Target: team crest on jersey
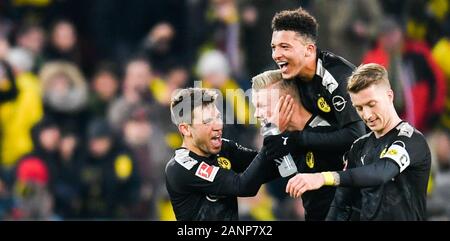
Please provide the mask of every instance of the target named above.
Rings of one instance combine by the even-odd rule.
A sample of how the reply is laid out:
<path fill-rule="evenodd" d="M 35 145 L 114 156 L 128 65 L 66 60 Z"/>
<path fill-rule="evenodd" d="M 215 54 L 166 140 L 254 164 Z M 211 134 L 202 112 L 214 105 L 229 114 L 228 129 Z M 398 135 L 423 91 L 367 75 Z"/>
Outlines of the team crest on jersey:
<path fill-rule="evenodd" d="M 220 167 L 208 165 L 207 163 L 203 162 L 201 162 L 195 174 L 197 176 L 201 178 L 210 182 L 213 182 L 216 175 Z"/>
<path fill-rule="evenodd" d="M 387 153 L 387 154 L 392 155 L 397 155 L 398 153 L 399 152 L 395 149 L 390 149 Z"/>
<path fill-rule="evenodd" d="M 322 111 L 326 113 L 330 112 L 331 110 L 330 106 L 328 104 L 323 97 L 320 97 L 317 101 L 318 108 Z"/>
<path fill-rule="evenodd" d="M 313 152 L 309 151 L 308 153 L 307 151 L 306 158 L 306 163 L 308 167 L 312 169 L 313 167 L 314 169 L 314 164 L 315 164 L 314 160 L 314 156 Z"/>
<path fill-rule="evenodd" d="M 224 169 L 230 170 L 231 168 L 231 163 L 227 158 L 223 157 L 219 157 L 217 158 L 218 164 L 219 166 Z"/>

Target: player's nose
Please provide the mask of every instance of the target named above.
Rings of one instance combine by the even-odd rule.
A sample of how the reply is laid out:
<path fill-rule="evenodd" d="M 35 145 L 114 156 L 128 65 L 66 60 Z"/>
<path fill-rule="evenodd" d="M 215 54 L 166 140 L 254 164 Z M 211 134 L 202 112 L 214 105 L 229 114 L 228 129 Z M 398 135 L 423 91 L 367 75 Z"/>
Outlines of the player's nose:
<path fill-rule="evenodd" d="M 216 118 L 213 123 L 213 129 L 217 131 L 218 130 L 222 130 L 223 128 L 223 122 L 222 118 Z"/>
<path fill-rule="evenodd" d="M 372 112 L 367 108 L 363 108 L 362 113 L 363 116 L 362 117 L 364 120 L 369 121 L 372 116 Z"/>

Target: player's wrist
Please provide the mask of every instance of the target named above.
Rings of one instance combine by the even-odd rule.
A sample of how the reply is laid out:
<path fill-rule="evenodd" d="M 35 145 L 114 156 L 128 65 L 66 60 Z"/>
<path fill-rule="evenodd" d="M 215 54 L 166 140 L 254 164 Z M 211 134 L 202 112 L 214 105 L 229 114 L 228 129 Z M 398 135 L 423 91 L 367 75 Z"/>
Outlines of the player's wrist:
<path fill-rule="evenodd" d="M 340 183 L 340 177 L 338 173 L 336 172 L 321 172 L 322 175 L 324 179 L 324 185 L 327 186 L 338 186 Z"/>

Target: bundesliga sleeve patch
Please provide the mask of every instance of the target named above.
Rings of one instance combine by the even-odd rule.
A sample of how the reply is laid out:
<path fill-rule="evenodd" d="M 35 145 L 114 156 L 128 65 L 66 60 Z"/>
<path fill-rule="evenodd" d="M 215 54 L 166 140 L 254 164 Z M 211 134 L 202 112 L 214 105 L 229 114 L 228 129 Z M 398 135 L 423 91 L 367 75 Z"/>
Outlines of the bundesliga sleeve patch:
<path fill-rule="evenodd" d="M 409 155 L 407 151 L 404 147 L 404 143 L 402 142 L 396 142 L 392 145 L 391 145 L 384 155 L 381 157 L 385 158 L 388 158 L 394 161 L 400 168 L 400 173 L 407 168 L 410 164 L 410 159 Z M 403 146 L 400 145 L 403 144 Z"/>
<path fill-rule="evenodd" d="M 203 162 L 201 162 L 195 174 L 197 176 L 201 178 L 210 182 L 213 182 L 216 175 L 220 167 L 208 165 L 207 163 Z"/>

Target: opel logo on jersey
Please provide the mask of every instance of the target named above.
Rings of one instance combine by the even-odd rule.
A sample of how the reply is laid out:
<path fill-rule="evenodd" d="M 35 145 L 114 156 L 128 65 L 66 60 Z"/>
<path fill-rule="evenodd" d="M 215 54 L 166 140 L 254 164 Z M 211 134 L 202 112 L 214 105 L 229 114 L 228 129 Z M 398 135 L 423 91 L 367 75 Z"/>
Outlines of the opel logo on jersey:
<path fill-rule="evenodd" d="M 326 113 L 330 112 L 331 110 L 330 106 L 328 104 L 323 97 L 320 97 L 317 101 L 318 108 L 322 111 Z"/>
<path fill-rule="evenodd" d="M 332 101 L 333 105 L 336 110 L 336 111 L 340 112 L 345 108 L 347 101 L 341 96 L 334 96 L 332 99 Z"/>
<path fill-rule="evenodd" d="M 231 163 L 227 158 L 223 157 L 219 157 L 217 158 L 218 164 L 219 166 L 224 169 L 230 170 L 231 168 Z"/>
<path fill-rule="evenodd" d="M 306 158 L 306 163 L 308 167 L 312 169 L 314 166 L 314 157 L 313 152 L 309 151 L 308 153 L 307 151 Z"/>

